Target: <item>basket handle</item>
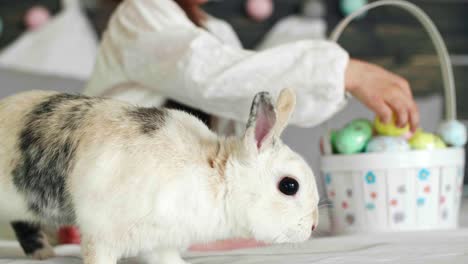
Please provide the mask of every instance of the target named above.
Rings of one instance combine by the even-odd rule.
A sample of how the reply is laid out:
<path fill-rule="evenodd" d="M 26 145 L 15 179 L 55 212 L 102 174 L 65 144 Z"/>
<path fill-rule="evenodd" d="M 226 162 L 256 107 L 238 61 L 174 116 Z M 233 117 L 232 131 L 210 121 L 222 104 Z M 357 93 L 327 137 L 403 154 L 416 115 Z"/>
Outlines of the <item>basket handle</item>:
<path fill-rule="evenodd" d="M 340 22 L 333 31 L 330 36 L 330 40 L 337 43 L 342 33 L 348 24 L 357 17 L 370 10 L 382 6 L 397 6 L 407 11 L 416 17 L 426 30 L 435 46 L 436 51 L 440 61 L 444 89 L 445 103 L 445 116 L 446 120 L 454 120 L 457 118 L 456 107 L 456 99 L 454 78 L 452 66 L 446 46 L 439 32 L 433 22 L 425 12 L 417 6 L 406 1 L 398 0 L 380 0 L 382 1 L 377 1 L 364 6 L 351 14 Z"/>

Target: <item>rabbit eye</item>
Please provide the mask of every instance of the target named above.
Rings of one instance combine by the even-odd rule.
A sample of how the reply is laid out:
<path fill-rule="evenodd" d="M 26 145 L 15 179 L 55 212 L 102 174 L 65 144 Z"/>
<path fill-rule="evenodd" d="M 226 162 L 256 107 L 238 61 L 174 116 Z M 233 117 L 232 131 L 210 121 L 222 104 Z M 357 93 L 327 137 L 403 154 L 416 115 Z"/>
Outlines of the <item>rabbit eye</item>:
<path fill-rule="evenodd" d="M 289 196 L 293 196 L 294 195 L 298 192 L 299 188 L 299 183 L 293 178 L 289 177 L 285 177 L 279 182 L 278 187 L 279 191 L 284 194 Z"/>

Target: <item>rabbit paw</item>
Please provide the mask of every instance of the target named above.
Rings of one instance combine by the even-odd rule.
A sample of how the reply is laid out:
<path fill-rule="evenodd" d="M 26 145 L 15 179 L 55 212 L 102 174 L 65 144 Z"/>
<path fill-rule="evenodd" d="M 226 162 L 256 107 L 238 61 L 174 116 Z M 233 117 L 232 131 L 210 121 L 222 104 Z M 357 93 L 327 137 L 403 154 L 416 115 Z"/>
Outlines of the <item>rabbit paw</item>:
<path fill-rule="evenodd" d="M 55 254 L 53 249 L 51 246 L 47 245 L 42 248 L 37 250 L 31 255 L 33 259 L 40 260 L 44 260 L 55 257 Z"/>

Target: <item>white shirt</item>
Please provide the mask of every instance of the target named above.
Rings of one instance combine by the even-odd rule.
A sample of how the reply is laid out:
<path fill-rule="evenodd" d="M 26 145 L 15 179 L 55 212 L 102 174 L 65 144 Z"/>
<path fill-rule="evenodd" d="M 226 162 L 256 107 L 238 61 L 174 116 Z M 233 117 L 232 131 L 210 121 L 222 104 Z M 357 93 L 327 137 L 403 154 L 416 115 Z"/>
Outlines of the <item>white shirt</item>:
<path fill-rule="evenodd" d="M 173 0 L 126 0 L 118 8 L 110 20 L 107 30 L 104 34 L 93 75 L 85 90 L 88 95 L 108 96 L 141 105 L 152 106 L 161 105 L 168 98 L 217 116 L 242 122 L 247 120 L 252 99 L 257 92 L 269 91 L 275 98 L 284 87 L 293 87 L 297 94 L 297 106 L 290 123 L 301 126 L 314 126 L 326 120 L 343 107 L 345 101 L 344 77 L 349 55 L 337 44 L 323 40 L 307 40 L 284 44 L 261 51 L 244 50 L 241 46 L 239 40 L 230 26 L 223 21 L 210 17 L 205 24 L 206 30 L 195 26 L 186 16 L 183 10 Z"/>

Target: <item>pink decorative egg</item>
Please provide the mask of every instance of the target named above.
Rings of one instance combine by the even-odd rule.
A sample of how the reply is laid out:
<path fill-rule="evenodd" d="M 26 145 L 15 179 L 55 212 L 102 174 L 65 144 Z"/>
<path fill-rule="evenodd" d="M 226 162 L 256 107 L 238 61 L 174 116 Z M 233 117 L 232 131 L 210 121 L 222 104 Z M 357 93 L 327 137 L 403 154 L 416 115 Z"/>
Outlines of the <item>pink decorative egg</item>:
<path fill-rule="evenodd" d="M 50 13 L 49 12 L 45 7 L 41 6 L 34 6 L 26 12 L 24 19 L 24 22 L 26 26 L 29 30 L 35 30 L 42 26 L 49 21 L 50 17 Z"/>
<path fill-rule="evenodd" d="M 269 18 L 272 15 L 274 8 L 272 0 L 247 0 L 246 7 L 247 12 L 250 17 L 256 21 L 260 22 L 265 20 Z"/>

